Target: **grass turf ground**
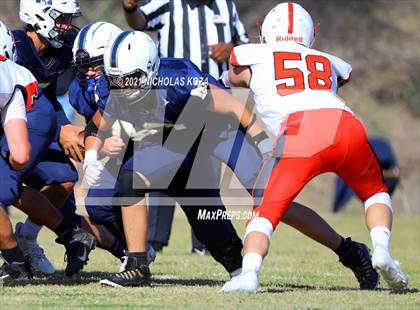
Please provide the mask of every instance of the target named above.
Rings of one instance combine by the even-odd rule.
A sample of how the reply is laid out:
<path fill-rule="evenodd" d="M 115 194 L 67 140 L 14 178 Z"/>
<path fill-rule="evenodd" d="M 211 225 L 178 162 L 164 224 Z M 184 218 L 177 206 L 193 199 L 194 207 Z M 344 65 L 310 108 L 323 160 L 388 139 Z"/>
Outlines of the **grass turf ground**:
<path fill-rule="evenodd" d="M 391 294 L 382 281 L 378 292 L 359 291 L 357 283 L 350 271 L 339 264 L 334 253 L 313 242 L 285 225 L 280 225 L 273 238 L 271 251 L 264 264 L 260 280 L 261 285 L 256 295 L 230 294 L 218 294 L 217 291 L 227 279 L 227 273 L 209 257 L 200 257 L 190 254 L 190 233 L 184 216 L 176 216 L 174 223 L 170 244 L 157 258 L 151 267 L 154 279 L 152 287 L 119 289 L 101 287 L 98 282 L 103 275 L 117 270 L 120 262 L 103 250 L 95 250 L 92 254 L 90 260 L 83 273 L 69 279 L 63 279 L 63 272 L 59 271 L 53 276 L 48 278 L 36 277 L 33 284 L 20 287 L 8 287 L 0 288 L 0 309 L 107 309 L 172 308 L 195 309 L 381 309 L 420 309 L 420 217 L 397 217 L 393 229 L 392 252 L 401 262 L 410 279 L 409 290 L 404 294 Z M 351 235 L 354 239 L 370 244 L 362 218 L 357 214 L 345 213 L 337 216 L 327 215 L 328 221 L 344 235 Z M 40 237 L 40 242 L 44 247 L 48 256 L 60 271 L 64 268 L 64 250 L 53 241 L 54 235 L 44 228 Z M 14 212 L 12 217 L 13 223 L 23 218 L 23 214 Z M 239 221 L 234 223 L 241 236 L 243 232 L 243 222 Z"/>

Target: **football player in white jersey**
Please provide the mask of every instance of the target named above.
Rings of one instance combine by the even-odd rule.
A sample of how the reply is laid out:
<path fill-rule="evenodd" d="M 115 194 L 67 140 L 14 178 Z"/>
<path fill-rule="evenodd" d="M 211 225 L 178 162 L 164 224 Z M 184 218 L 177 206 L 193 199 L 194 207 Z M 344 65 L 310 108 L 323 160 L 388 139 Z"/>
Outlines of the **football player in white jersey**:
<path fill-rule="evenodd" d="M 408 280 L 397 262 L 390 256 L 390 242 L 393 211 L 390 197 L 383 181 L 379 164 L 367 141 L 366 133 L 363 126 L 343 100 L 336 96 L 337 88 L 350 80 L 352 67 L 342 60 L 332 55 L 311 49 L 315 37 L 313 21 L 308 12 L 297 3 L 280 3 L 268 13 L 262 25 L 261 34 L 262 44 L 249 44 L 235 47 L 231 55 L 232 67 L 227 75 L 232 86 L 248 87 L 253 91 L 257 111 L 270 132 L 277 137 L 270 159 L 265 162 L 260 175 L 270 175 L 258 181 L 264 190 L 254 192 L 254 212 L 257 217 L 248 222 L 244 239 L 244 255 L 241 274 L 235 277 L 225 284 L 221 291 L 228 292 L 238 291 L 247 292 L 256 292 L 258 285 L 258 275 L 263 259 L 267 254 L 272 233 L 292 201 L 312 178 L 326 172 L 334 172 L 345 180 L 364 203 L 367 223 L 373 247 L 372 264 L 382 275 L 392 290 L 401 290 L 407 286 Z"/>

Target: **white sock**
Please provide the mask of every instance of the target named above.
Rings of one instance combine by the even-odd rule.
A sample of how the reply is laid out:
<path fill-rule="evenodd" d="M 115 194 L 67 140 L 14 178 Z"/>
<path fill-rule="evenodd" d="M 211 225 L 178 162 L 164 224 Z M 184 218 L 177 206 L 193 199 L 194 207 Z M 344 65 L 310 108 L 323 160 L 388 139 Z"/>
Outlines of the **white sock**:
<path fill-rule="evenodd" d="M 257 272 L 258 273 L 261 267 L 263 259 L 261 255 L 257 253 L 253 252 L 246 254 L 243 258 L 242 266 L 242 270 L 243 272 L 246 271 L 253 270 Z"/>
<path fill-rule="evenodd" d="M 37 239 L 39 233 L 42 228 L 43 227 L 34 223 L 33 223 L 28 217 L 22 227 L 21 231 L 22 235 L 29 239 Z"/>
<path fill-rule="evenodd" d="M 391 235 L 391 232 L 387 227 L 383 226 L 376 226 L 370 230 L 370 234 L 373 247 L 374 248 L 379 245 L 386 249 L 388 251 L 389 251 Z"/>

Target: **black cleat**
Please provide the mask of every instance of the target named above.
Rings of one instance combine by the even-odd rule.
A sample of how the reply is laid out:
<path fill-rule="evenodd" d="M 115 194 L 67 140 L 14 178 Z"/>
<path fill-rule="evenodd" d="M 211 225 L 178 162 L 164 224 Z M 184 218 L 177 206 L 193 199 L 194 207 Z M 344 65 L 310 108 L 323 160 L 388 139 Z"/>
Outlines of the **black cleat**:
<path fill-rule="evenodd" d="M 149 268 L 146 263 L 146 257 L 138 257 L 130 255 L 128 252 L 127 255 L 125 270 L 117 273 L 106 278 L 100 281 L 100 284 L 119 288 L 124 287 L 148 286 L 150 283 L 151 274 Z M 143 254 L 146 256 L 146 253 Z"/>
<path fill-rule="evenodd" d="M 83 266 L 87 263 L 89 254 L 94 248 L 96 244 L 96 238 L 91 234 L 85 230 L 77 227 L 78 228 L 72 228 L 68 230 L 57 238 L 56 242 L 64 245 L 66 249 L 66 255 L 67 265 L 65 271 L 65 276 L 71 276 L 83 269 Z"/>
<path fill-rule="evenodd" d="M 205 246 L 201 245 L 198 246 L 194 247 L 193 247 L 191 252 L 194 254 L 198 255 L 199 256 L 203 256 L 210 255 L 210 253 Z"/>
<path fill-rule="evenodd" d="M 21 280 L 27 280 L 32 279 L 32 273 L 31 268 L 29 262 L 26 261 L 21 263 L 14 262 L 10 263 L 4 263 L 0 269 L 0 286 L 5 286 L 17 284 Z"/>
<path fill-rule="evenodd" d="M 148 265 L 141 265 L 134 268 L 126 269 L 123 271 L 110 276 L 100 281 L 100 284 L 108 286 L 116 287 L 120 288 L 125 287 L 129 287 L 146 286 L 150 285 L 150 281 L 151 275 Z"/>
<path fill-rule="evenodd" d="M 351 243 L 348 251 L 343 255 L 338 260 L 346 267 L 351 269 L 356 277 L 362 290 L 373 290 L 377 288 L 379 283 L 379 275 L 377 271 L 373 268 L 371 258 L 368 247 L 364 244 L 356 242 L 351 240 L 351 238 L 347 238 L 346 241 Z"/>

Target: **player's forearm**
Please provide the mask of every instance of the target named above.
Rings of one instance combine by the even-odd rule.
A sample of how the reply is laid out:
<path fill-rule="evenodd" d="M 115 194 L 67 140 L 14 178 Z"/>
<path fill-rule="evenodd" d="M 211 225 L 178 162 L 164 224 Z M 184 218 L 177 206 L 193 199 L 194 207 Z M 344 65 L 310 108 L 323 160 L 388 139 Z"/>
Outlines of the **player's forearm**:
<path fill-rule="evenodd" d="M 222 114 L 227 114 L 234 115 L 239 122 L 243 128 L 247 128 L 247 132 L 251 138 L 254 137 L 263 131 L 263 130 L 250 109 L 248 109 L 245 105 L 230 94 L 214 85 L 210 84 L 211 94 L 212 92 L 213 101 L 210 108 L 215 112 Z"/>
<path fill-rule="evenodd" d="M 91 120 L 87 125 L 85 129 L 85 138 L 84 136 L 85 148 L 86 150 L 93 149 L 100 150 L 103 144 L 104 139 L 105 135 L 103 133 L 110 131 L 115 120 L 105 116 L 98 110 L 94 115 Z"/>
<path fill-rule="evenodd" d="M 123 7 L 125 15 L 126 20 L 129 26 L 134 29 L 137 30 L 144 30 L 146 26 L 147 22 L 142 12 L 138 10 L 139 4 L 140 1 L 131 1 L 131 2 L 129 6 L 126 2 L 130 2 L 130 1 L 125 1 L 123 1 Z"/>
<path fill-rule="evenodd" d="M 30 157 L 30 153 L 31 147 L 29 143 L 27 126 L 25 120 L 16 118 L 9 121 L 5 124 L 4 129 L 5 134 L 9 148 L 9 162 L 13 169 L 20 170 L 24 168 L 28 162 Z"/>
<path fill-rule="evenodd" d="M 85 137 L 85 145 L 86 151 L 91 150 L 95 150 L 99 152 L 100 149 L 102 148 L 103 142 L 99 137 L 93 136 L 89 136 Z"/>

